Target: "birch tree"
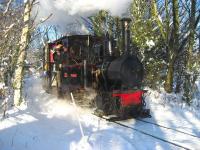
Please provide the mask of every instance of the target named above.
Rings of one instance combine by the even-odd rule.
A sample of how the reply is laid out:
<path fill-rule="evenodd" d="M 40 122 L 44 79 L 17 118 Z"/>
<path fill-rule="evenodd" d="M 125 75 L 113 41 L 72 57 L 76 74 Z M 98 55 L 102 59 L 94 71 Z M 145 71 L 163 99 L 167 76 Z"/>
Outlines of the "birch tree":
<path fill-rule="evenodd" d="M 30 29 L 30 15 L 33 4 L 35 0 L 28 0 L 25 2 L 24 17 L 24 27 L 23 27 L 21 36 L 19 52 L 16 67 L 15 72 L 13 85 L 14 89 L 14 105 L 19 105 L 22 100 L 22 87 L 23 75 L 24 63 L 26 56 L 26 51 L 29 41 L 30 35 L 29 37 Z"/>
<path fill-rule="evenodd" d="M 20 35 L 22 23 L 22 15 L 21 15 L 23 10 L 20 4 L 17 4 L 13 1 L 8 1 L 8 2 L 4 4 L 0 4 L 3 11 L 0 11 L 0 21 L 1 19 L 0 26 L 0 68 L 1 72 L 0 77 L 0 82 L 4 82 L 7 87 L 8 85 L 7 80 L 8 82 L 7 76 L 12 76 L 14 65 L 15 60 L 18 49 L 19 46 L 18 46 L 20 39 Z"/>
<path fill-rule="evenodd" d="M 4 118 L 8 107 L 9 106 L 14 103 L 13 102 L 13 96 L 12 79 L 17 58 L 19 47 L 20 36 L 23 24 L 22 25 L 23 19 L 23 9 L 22 4 L 14 0 L 6 0 L 2 2 L 0 2 L 0 50 L 0 84 L 5 85 L 0 87 L 0 113 L 2 108 L 4 113 Z M 3 94 L 2 96 L 2 92 L 3 90 Z"/>

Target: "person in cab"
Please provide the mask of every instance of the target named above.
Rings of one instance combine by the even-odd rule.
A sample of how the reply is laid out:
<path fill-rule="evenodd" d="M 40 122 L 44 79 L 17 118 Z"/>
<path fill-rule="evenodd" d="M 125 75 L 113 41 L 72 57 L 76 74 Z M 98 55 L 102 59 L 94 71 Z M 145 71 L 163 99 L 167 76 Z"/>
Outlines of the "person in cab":
<path fill-rule="evenodd" d="M 57 87 L 58 91 L 56 92 L 58 92 L 58 96 L 61 97 L 62 97 L 62 88 L 61 83 L 62 77 L 61 79 L 62 64 L 62 59 L 63 45 L 59 44 L 55 46 L 55 51 L 53 55 L 53 58 L 55 63 L 56 71 L 56 75 Z"/>

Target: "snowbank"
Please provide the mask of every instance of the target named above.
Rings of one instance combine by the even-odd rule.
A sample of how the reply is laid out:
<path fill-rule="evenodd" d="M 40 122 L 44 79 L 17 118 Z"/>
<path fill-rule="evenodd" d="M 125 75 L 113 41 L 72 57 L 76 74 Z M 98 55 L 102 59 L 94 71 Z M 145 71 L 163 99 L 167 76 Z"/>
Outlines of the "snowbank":
<path fill-rule="evenodd" d="M 26 102 L 18 108 L 13 108 L 8 111 L 8 118 L 0 121 L 0 148 L 3 150 L 80 150 L 138 150 L 156 149 L 160 150 L 169 149 L 180 149 L 175 146 L 137 132 L 100 119 L 97 117 L 91 114 L 91 110 L 89 110 L 78 108 L 79 120 L 76 115 L 77 111 L 71 103 L 71 100 L 63 99 L 65 100 L 58 100 L 55 95 L 48 94 L 42 89 L 40 77 L 33 76 L 25 80 L 25 98 Z M 199 136 L 200 136 L 200 119 L 194 115 L 189 110 L 180 108 L 175 105 L 168 105 L 166 101 L 167 96 L 162 93 L 151 91 L 151 94 L 147 98 L 148 105 L 151 109 L 152 118 L 145 119 L 146 120 L 160 124 Z M 137 128 L 151 134 L 193 149 L 198 149 L 200 146 L 199 139 L 191 137 L 169 130 L 140 122 L 133 119 L 122 121 L 129 126 Z M 80 127 L 79 122 L 83 130 L 83 136 L 81 133 Z"/>

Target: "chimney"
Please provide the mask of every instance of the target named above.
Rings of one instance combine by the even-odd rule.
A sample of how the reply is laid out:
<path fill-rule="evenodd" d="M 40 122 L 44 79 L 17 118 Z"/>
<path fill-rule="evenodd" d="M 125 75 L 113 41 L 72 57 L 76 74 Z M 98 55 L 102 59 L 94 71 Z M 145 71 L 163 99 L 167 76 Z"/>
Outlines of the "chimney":
<path fill-rule="evenodd" d="M 122 35 L 123 49 L 125 54 L 129 54 L 130 52 L 130 25 L 131 19 L 129 18 L 123 18 L 121 19 L 122 27 Z"/>
<path fill-rule="evenodd" d="M 113 54 L 112 49 L 112 43 L 111 39 L 112 41 L 111 37 L 108 32 L 106 32 L 105 37 L 105 42 L 104 40 L 105 44 L 104 42 L 105 46 L 105 56 L 107 57 L 112 56 L 112 52 Z"/>

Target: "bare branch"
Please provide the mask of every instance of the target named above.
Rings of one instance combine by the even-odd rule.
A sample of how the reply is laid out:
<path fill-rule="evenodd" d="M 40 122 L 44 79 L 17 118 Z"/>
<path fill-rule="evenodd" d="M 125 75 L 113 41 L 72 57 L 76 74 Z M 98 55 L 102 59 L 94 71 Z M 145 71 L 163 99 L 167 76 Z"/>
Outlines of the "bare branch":
<path fill-rule="evenodd" d="M 39 4 L 38 0 L 37 2 L 33 3 L 33 5 L 35 5 Z"/>
<path fill-rule="evenodd" d="M 178 50 L 179 54 L 180 53 L 187 43 L 187 42 L 189 38 L 189 34 L 184 38 L 186 39 L 183 39 Z M 195 22 L 195 30 L 200 20 L 200 12 Z"/>
<path fill-rule="evenodd" d="M 52 12 L 50 15 L 45 18 L 42 18 L 40 22 L 35 25 L 36 26 L 37 26 L 45 22 L 53 16 Z"/>
<path fill-rule="evenodd" d="M 10 7 L 13 0 L 9 0 L 9 2 L 7 4 L 5 11 L 4 10 L 3 15 L 5 15 L 8 11 Z"/>
<path fill-rule="evenodd" d="M 11 24 L 8 28 L 7 26 L 6 30 L 4 30 L 4 37 L 6 38 L 9 32 L 15 25 L 15 23 Z"/>

